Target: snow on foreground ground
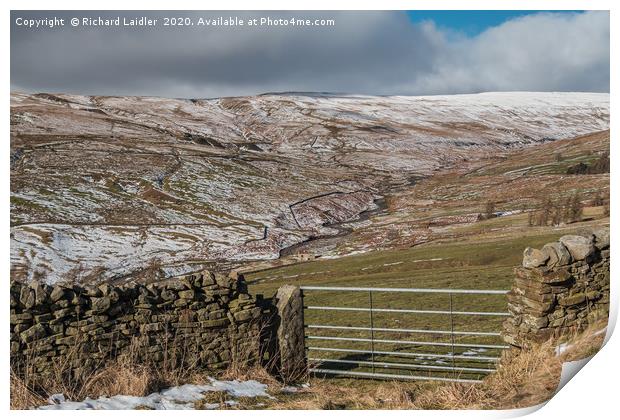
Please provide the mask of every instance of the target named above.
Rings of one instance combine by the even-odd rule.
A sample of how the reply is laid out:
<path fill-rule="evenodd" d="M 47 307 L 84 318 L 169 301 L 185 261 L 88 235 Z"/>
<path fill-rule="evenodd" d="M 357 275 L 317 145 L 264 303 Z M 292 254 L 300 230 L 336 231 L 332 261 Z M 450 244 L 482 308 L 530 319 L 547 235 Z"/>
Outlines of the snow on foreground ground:
<path fill-rule="evenodd" d="M 156 392 L 144 397 L 118 395 L 110 397 L 100 397 L 96 399 L 88 398 L 80 402 L 66 401 L 60 393 L 50 398 L 50 405 L 42 406 L 38 409 L 47 410 L 101 410 L 110 409 L 114 410 L 133 409 L 148 409 L 159 410 L 182 409 L 195 409 L 195 403 L 205 398 L 205 394 L 212 392 L 226 392 L 231 398 L 225 402 L 229 407 L 237 404 L 234 398 L 247 397 L 251 398 L 260 397 L 272 398 L 266 391 L 267 385 L 253 380 L 243 381 L 221 381 L 210 378 L 211 385 L 198 385 L 190 384 L 169 388 L 160 392 Z M 215 409 L 221 406 L 217 403 L 207 403 L 200 407 L 206 409 Z"/>
<path fill-rule="evenodd" d="M 66 401 L 62 394 L 51 395 L 48 405 L 37 407 L 41 410 L 124 410 L 138 409 L 169 410 L 215 409 L 222 408 L 222 404 L 203 401 L 213 392 L 225 392 L 228 398 L 222 403 L 230 407 L 240 404 L 235 398 L 260 398 L 275 399 L 267 393 L 268 385 L 253 380 L 243 381 L 221 381 L 209 377 L 210 384 L 206 385 L 187 384 L 166 389 L 143 397 L 120 395 L 109 397 L 103 396 L 96 399 L 87 398 L 83 401 Z M 559 385 L 556 392 L 560 390 L 593 356 L 563 363 Z M 554 349 L 557 358 L 576 347 L 574 343 L 561 343 Z M 290 386 L 285 386 L 280 390 L 284 393 L 296 393 L 300 389 Z M 607 332 L 606 327 L 592 333 L 590 338 L 601 336 Z M 301 388 L 306 388 L 309 384 L 303 384 Z M 263 403 L 258 403 L 255 407 L 260 407 Z"/>

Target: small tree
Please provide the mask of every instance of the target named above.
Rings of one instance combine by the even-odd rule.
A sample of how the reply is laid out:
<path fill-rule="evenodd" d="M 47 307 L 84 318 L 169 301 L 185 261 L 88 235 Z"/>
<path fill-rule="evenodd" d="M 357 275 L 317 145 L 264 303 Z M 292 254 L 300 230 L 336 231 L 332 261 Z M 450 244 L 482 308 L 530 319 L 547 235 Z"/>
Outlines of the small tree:
<path fill-rule="evenodd" d="M 538 219 L 536 224 L 539 226 L 547 226 L 549 222 L 552 213 L 553 205 L 552 199 L 548 198 L 543 201 L 540 212 L 539 211 Z"/>
<path fill-rule="evenodd" d="M 485 210 L 485 218 L 488 219 L 489 219 L 495 216 L 495 203 L 490 201 L 486 203 Z"/>
<path fill-rule="evenodd" d="M 552 219 L 552 223 L 554 226 L 558 226 L 562 222 L 564 214 L 564 208 L 562 205 L 560 200 L 558 200 L 555 204 L 554 206 Z"/>
<path fill-rule="evenodd" d="M 600 191 L 597 191 L 593 200 L 592 203 L 593 206 L 602 206 L 604 205 L 604 201 L 601 195 Z"/>
<path fill-rule="evenodd" d="M 570 222 L 570 213 L 571 199 L 572 198 L 568 197 L 564 200 L 564 203 L 562 209 L 563 209 L 562 220 L 566 223 Z"/>
<path fill-rule="evenodd" d="M 581 220 L 583 213 L 583 206 L 581 202 L 581 197 L 579 192 L 575 192 L 575 194 L 571 197 L 570 202 L 569 212 L 570 222 L 575 222 Z"/>
<path fill-rule="evenodd" d="M 593 174 L 601 174 L 610 172 L 610 159 L 609 152 L 605 152 L 594 162 L 590 165 L 588 173 Z"/>

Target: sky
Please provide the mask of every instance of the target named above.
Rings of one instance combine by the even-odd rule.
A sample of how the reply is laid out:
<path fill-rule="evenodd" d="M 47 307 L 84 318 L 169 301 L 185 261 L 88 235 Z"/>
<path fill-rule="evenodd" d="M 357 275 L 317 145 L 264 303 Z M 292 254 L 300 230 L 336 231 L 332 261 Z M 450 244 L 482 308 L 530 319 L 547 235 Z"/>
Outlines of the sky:
<path fill-rule="evenodd" d="M 420 10 L 418 11 L 408 11 L 407 13 L 411 21 L 419 23 L 426 21 L 430 21 L 434 22 L 436 26 L 471 36 L 477 35 L 491 27 L 500 25 L 508 20 L 532 14 L 540 13 L 543 11 L 521 10 L 487 10 L 483 11 L 461 10 Z M 567 11 L 574 13 L 579 13 L 579 11 Z"/>
<path fill-rule="evenodd" d="M 165 27 L 160 24 L 171 12 L 149 12 L 11 11 L 11 90 L 31 92 L 60 92 L 93 95 L 135 95 L 192 98 L 251 95 L 269 92 L 324 92 L 378 95 L 418 95 L 472 93 L 487 91 L 609 91 L 610 57 L 609 13 L 605 11 L 569 12 L 505 11 L 267 12 L 174 12 L 174 16 L 189 17 L 195 25 L 187 27 Z M 17 18 L 39 19 L 55 17 L 66 19 L 77 17 L 131 18 L 146 16 L 159 22 L 155 27 L 105 27 L 65 26 L 30 28 L 17 25 Z M 291 26 L 196 26 L 198 18 L 213 19 L 218 17 L 248 19 L 273 18 L 334 19 L 334 26 L 295 27 Z"/>

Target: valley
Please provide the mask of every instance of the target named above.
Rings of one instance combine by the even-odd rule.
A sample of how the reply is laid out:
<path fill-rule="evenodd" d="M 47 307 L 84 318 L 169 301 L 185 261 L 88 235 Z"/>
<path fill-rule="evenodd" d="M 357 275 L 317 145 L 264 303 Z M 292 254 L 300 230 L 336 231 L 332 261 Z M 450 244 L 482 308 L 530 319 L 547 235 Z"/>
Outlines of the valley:
<path fill-rule="evenodd" d="M 609 94 L 566 93 L 500 93 L 422 97 L 376 97 L 299 94 L 271 94 L 252 97 L 188 100 L 140 97 L 110 97 L 13 93 L 11 97 L 11 276 L 22 281 L 122 282 L 147 276 L 166 277 L 208 268 L 253 271 L 310 259 L 328 260 L 345 256 L 392 249 L 404 249 L 430 242 L 471 236 L 481 230 L 499 230 L 504 220 L 524 220 L 527 212 L 540 206 L 540 195 L 563 196 L 580 190 L 584 200 L 592 200 L 597 192 L 608 195 L 609 174 L 565 176 L 567 165 L 593 162 L 609 149 Z M 481 221 L 486 204 L 493 203 L 493 218 Z"/>

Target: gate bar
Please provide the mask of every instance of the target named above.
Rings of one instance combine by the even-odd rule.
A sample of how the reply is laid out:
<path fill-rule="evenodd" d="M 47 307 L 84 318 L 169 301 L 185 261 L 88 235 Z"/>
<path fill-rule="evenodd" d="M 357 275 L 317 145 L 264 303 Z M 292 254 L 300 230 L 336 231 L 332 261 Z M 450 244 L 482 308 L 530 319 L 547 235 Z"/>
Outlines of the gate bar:
<path fill-rule="evenodd" d="M 334 370 L 322 369 L 310 369 L 307 371 L 314 373 L 319 373 L 336 375 L 353 376 L 372 378 L 397 379 L 408 380 L 419 380 L 442 381 L 453 382 L 476 383 L 481 383 L 481 380 L 466 379 L 448 378 L 443 377 L 421 376 L 400 375 L 392 374 L 387 374 L 364 372 Z"/>
<path fill-rule="evenodd" d="M 458 343 L 427 342 L 401 340 L 381 339 L 371 339 L 348 337 L 324 336 L 304 336 L 308 339 L 317 339 L 339 341 L 369 342 L 375 343 L 396 344 L 424 345 L 433 346 L 463 347 L 470 348 L 507 349 L 511 347 L 507 345 L 476 344 Z"/>
<path fill-rule="evenodd" d="M 396 352 L 386 351 L 374 351 L 375 354 L 385 355 L 406 356 L 416 357 L 443 358 L 449 359 L 452 356 L 448 354 L 422 353 Z M 332 352 L 356 353 L 363 354 L 371 354 L 365 350 L 334 348 L 314 347 L 310 346 L 305 348 L 308 350 L 312 350 Z M 473 356 L 455 355 L 454 358 L 456 359 L 473 360 L 496 361 L 500 360 L 500 357 L 482 356 Z"/>
<path fill-rule="evenodd" d="M 434 330 L 406 329 L 382 328 L 374 328 L 374 331 L 381 332 L 411 333 L 421 333 L 438 334 L 461 335 L 484 336 L 501 336 L 500 332 L 480 332 L 458 331 Z M 367 327 L 343 326 L 321 325 L 305 325 L 304 328 L 323 329 L 350 330 L 368 331 L 371 329 Z"/>
<path fill-rule="evenodd" d="M 365 287 L 340 287 L 318 286 L 299 286 L 303 290 L 330 291 L 356 291 L 363 292 L 361 291 L 384 292 L 400 292 L 423 293 L 443 293 L 466 294 L 495 294 L 500 295 L 507 294 L 510 290 L 485 290 L 463 289 L 433 289 L 411 288 L 387 288 Z"/>
<path fill-rule="evenodd" d="M 457 311 L 425 310 L 396 309 L 378 308 L 373 308 L 372 311 L 377 312 L 404 313 L 434 314 L 455 315 L 465 315 L 488 316 L 510 316 L 511 314 L 507 312 L 479 312 Z M 315 306 L 305 306 L 304 309 L 319 310 L 348 311 L 370 312 L 370 308 L 345 307 Z"/>
<path fill-rule="evenodd" d="M 453 370 L 468 372 L 488 373 L 495 372 L 497 369 L 485 368 L 455 367 L 448 366 L 428 365 L 385 362 L 378 362 L 358 361 L 350 360 L 332 359 L 308 358 L 309 361 L 332 363 L 350 364 L 370 366 L 372 364 L 378 367 L 393 367 L 408 368 L 444 370 L 452 371 Z"/>
<path fill-rule="evenodd" d="M 371 345 L 371 358 L 373 363 L 374 363 L 374 355 L 375 351 L 374 344 L 374 329 L 373 310 L 373 306 L 372 291 L 369 291 L 369 298 L 370 320 L 370 327 L 371 337 L 370 341 Z M 372 373 L 375 373 L 375 369 L 373 364 L 372 368 Z"/>

